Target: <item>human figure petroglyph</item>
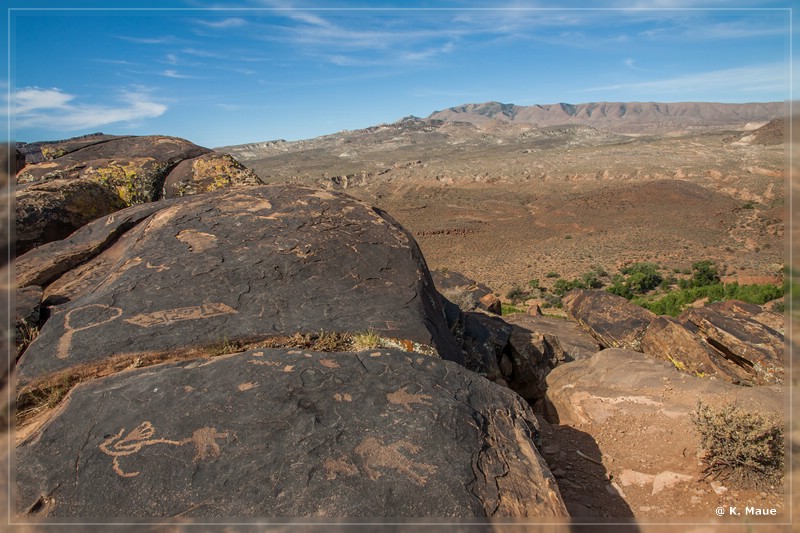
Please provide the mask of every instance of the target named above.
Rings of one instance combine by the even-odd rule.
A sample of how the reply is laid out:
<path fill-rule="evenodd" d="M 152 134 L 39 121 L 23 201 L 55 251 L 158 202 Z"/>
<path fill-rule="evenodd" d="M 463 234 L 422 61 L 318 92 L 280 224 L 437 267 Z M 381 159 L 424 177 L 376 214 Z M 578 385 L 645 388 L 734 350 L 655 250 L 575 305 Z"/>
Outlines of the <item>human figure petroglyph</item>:
<path fill-rule="evenodd" d="M 93 328 L 100 325 L 108 323 L 120 317 L 124 311 L 121 308 L 109 306 L 104 304 L 92 304 L 85 306 L 73 309 L 65 313 L 64 322 L 64 326 L 65 332 L 60 339 L 56 351 L 56 357 L 60 359 L 68 358 L 73 337 L 75 333 Z M 109 316 L 100 320 L 86 320 L 87 318 L 97 315 L 98 313 L 102 316 L 106 312 Z M 85 320 L 89 323 L 78 327 L 72 323 L 81 319 Z"/>
<path fill-rule="evenodd" d="M 121 457 L 133 455 L 141 451 L 143 447 L 159 444 L 164 444 L 176 446 L 182 446 L 191 442 L 195 445 L 195 451 L 194 462 L 218 457 L 220 453 L 220 448 L 216 440 L 228 437 L 228 432 L 220 433 L 214 428 L 204 427 L 194 431 L 192 437 L 180 440 L 162 439 L 151 438 L 155 435 L 155 428 L 151 422 L 145 421 L 131 431 L 125 437 L 125 428 L 121 429 L 117 434 L 109 437 L 99 445 L 99 449 L 107 455 L 113 457 L 112 468 L 120 477 L 128 478 L 138 476 L 140 472 L 124 472 L 118 462 Z"/>
<path fill-rule="evenodd" d="M 406 441 L 401 440 L 394 443 L 385 445 L 373 437 L 368 437 L 356 447 L 355 452 L 363 459 L 363 470 L 370 479 L 375 480 L 382 475 L 376 468 L 390 468 L 409 477 L 413 481 L 419 485 L 426 485 L 427 479 L 423 474 L 432 474 L 438 469 L 434 466 L 413 461 L 404 455 L 400 450 L 404 450 L 411 454 L 415 454 L 419 451 L 419 447 Z"/>
<path fill-rule="evenodd" d="M 139 314 L 124 321 L 139 326 L 147 328 L 163 325 L 167 325 L 181 321 L 203 319 L 229 314 L 234 314 L 238 311 L 223 303 L 210 303 L 197 306 L 193 306 L 163 310 Z"/>

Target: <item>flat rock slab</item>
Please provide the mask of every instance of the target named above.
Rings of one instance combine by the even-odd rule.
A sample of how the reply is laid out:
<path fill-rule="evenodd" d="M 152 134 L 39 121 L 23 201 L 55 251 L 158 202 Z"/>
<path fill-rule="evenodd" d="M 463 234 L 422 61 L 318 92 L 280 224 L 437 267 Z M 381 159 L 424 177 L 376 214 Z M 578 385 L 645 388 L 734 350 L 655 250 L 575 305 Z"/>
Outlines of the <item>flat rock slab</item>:
<path fill-rule="evenodd" d="M 68 369 L 101 367 L 112 357 L 165 351 L 301 333 L 373 331 L 384 337 L 410 341 L 434 347 L 443 358 L 461 362 L 462 355 L 446 325 L 443 311 L 420 250 L 410 235 L 386 214 L 348 196 L 304 187 L 277 185 L 228 190 L 176 199 L 134 225 L 94 258 L 67 271 L 44 288 L 46 302 L 65 302 L 51 308 L 40 334 L 20 359 L 18 376 L 21 384 Z M 124 210 L 96 223 L 110 225 L 129 214 Z M 76 243 L 86 243 L 82 229 L 71 238 Z"/>
<path fill-rule="evenodd" d="M 632 303 L 622 297 L 600 290 L 573 289 L 563 297 L 563 306 L 568 315 L 582 326 L 605 348 L 622 348 L 641 352 L 641 340 L 647 327 L 656 315 L 648 310 Z"/>
<path fill-rule="evenodd" d="M 399 517 L 426 516 L 450 517 L 503 516 L 555 517 L 567 515 L 554 480 L 538 453 L 533 440 L 537 431 L 535 416 L 518 396 L 450 362 L 430 357 L 385 350 L 356 353 L 314 353 L 297 350 L 264 350 L 140 369 L 79 385 L 46 424 L 17 446 L 17 512 L 40 516 L 103 517 L 277 517 L 284 516 Z"/>
<path fill-rule="evenodd" d="M 601 349 L 601 345 L 577 323 L 570 320 L 519 313 L 515 313 L 503 317 L 505 321 L 513 326 L 531 334 L 549 334 L 557 337 L 565 355 L 566 361 L 573 361 L 587 358 Z"/>
<path fill-rule="evenodd" d="M 608 417 L 641 414 L 685 420 L 688 429 L 688 414 L 696 407 L 698 399 L 708 404 L 729 400 L 753 410 L 781 412 L 785 403 L 781 387 L 740 387 L 724 381 L 698 377 L 676 370 L 671 363 L 653 358 L 641 353 L 620 349 L 607 349 L 596 353 L 587 359 L 557 366 L 547 377 L 547 397 L 552 415 L 556 415 L 561 424 L 602 424 Z"/>

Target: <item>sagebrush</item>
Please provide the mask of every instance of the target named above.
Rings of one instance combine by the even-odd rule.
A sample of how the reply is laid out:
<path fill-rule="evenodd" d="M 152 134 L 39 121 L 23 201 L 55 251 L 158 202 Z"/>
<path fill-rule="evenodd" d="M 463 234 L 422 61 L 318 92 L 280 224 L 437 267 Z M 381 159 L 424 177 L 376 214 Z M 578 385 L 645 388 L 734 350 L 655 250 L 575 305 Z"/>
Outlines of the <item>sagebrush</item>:
<path fill-rule="evenodd" d="M 706 474 L 755 486 L 778 483 L 783 475 L 784 463 L 784 433 L 783 422 L 776 414 L 748 411 L 731 403 L 715 408 L 698 401 L 696 409 L 691 413 L 692 420 L 701 437 L 701 445 L 705 452 L 705 460 L 708 464 Z"/>

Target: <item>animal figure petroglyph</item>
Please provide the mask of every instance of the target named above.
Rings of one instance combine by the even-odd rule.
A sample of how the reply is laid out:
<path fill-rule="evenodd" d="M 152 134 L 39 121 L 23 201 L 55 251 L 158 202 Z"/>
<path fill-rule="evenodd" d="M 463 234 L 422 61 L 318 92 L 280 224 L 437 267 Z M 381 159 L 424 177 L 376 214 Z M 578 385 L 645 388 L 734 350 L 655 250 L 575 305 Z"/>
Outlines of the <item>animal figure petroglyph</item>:
<path fill-rule="evenodd" d="M 218 457 L 220 453 L 219 445 L 215 440 L 228 437 L 228 432 L 220 433 L 214 428 L 206 427 L 194 431 L 192 437 L 181 440 L 161 439 L 152 438 L 155 432 L 155 428 L 151 422 L 145 421 L 124 436 L 125 428 L 121 429 L 117 434 L 109 437 L 99 445 L 99 449 L 107 455 L 113 457 L 112 468 L 119 476 L 127 478 L 138 476 L 141 472 L 124 472 L 120 466 L 119 459 L 123 457 L 133 455 L 141 451 L 143 447 L 159 444 L 165 444 L 175 446 L 182 446 L 188 443 L 194 443 L 196 451 L 194 461 L 205 460 Z"/>
<path fill-rule="evenodd" d="M 382 475 L 376 468 L 389 468 L 407 476 L 418 485 L 426 485 L 427 479 L 423 474 L 432 474 L 438 469 L 434 466 L 413 461 L 404 455 L 400 450 L 404 450 L 411 454 L 415 454 L 419 451 L 419 447 L 406 441 L 401 440 L 394 443 L 385 445 L 373 437 L 368 437 L 355 448 L 355 452 L 362 458 L 364 471 L 369 478 L 375 480 Z"/>
<path fill-rule="evenodd" d="M 392 393 L 388 393 L 386 396 L 388 401 L 395 405 L 402 405 L 405 411 L 410 412 L 412 408 L 409 406 L 412 404 L 431 405 L 430 401 L 431 396 L 423 394 L 411 394 L 406 390 L 407 386 Z"/>

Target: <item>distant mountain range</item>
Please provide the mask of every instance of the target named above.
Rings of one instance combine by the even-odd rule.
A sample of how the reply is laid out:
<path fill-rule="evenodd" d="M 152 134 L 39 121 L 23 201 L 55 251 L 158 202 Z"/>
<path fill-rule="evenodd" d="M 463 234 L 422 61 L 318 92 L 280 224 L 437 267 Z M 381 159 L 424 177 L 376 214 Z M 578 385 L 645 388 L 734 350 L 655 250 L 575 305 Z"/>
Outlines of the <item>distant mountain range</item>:
<path fill-rule="evenodd" d="M 465 104 L 432 113 L 428 119 L 450 122 L 465 122 L 481 126 L 498 126 L 505 123 L 542 127 L 571 124 L 588 125 L 600 130 L 618 133 L 666 133 L 674 131 L 683 131 L 717 129 L 745 129 L 749 123 L 762 123 L 784 116 L 786 108 L 784 102 L 730 104 L 724 103 L 700 102 L 662 103 L 652 102 L 596 102 L 580 104 L 561 103 L 545 105 L 521 106 L 496 102 Z"/>

